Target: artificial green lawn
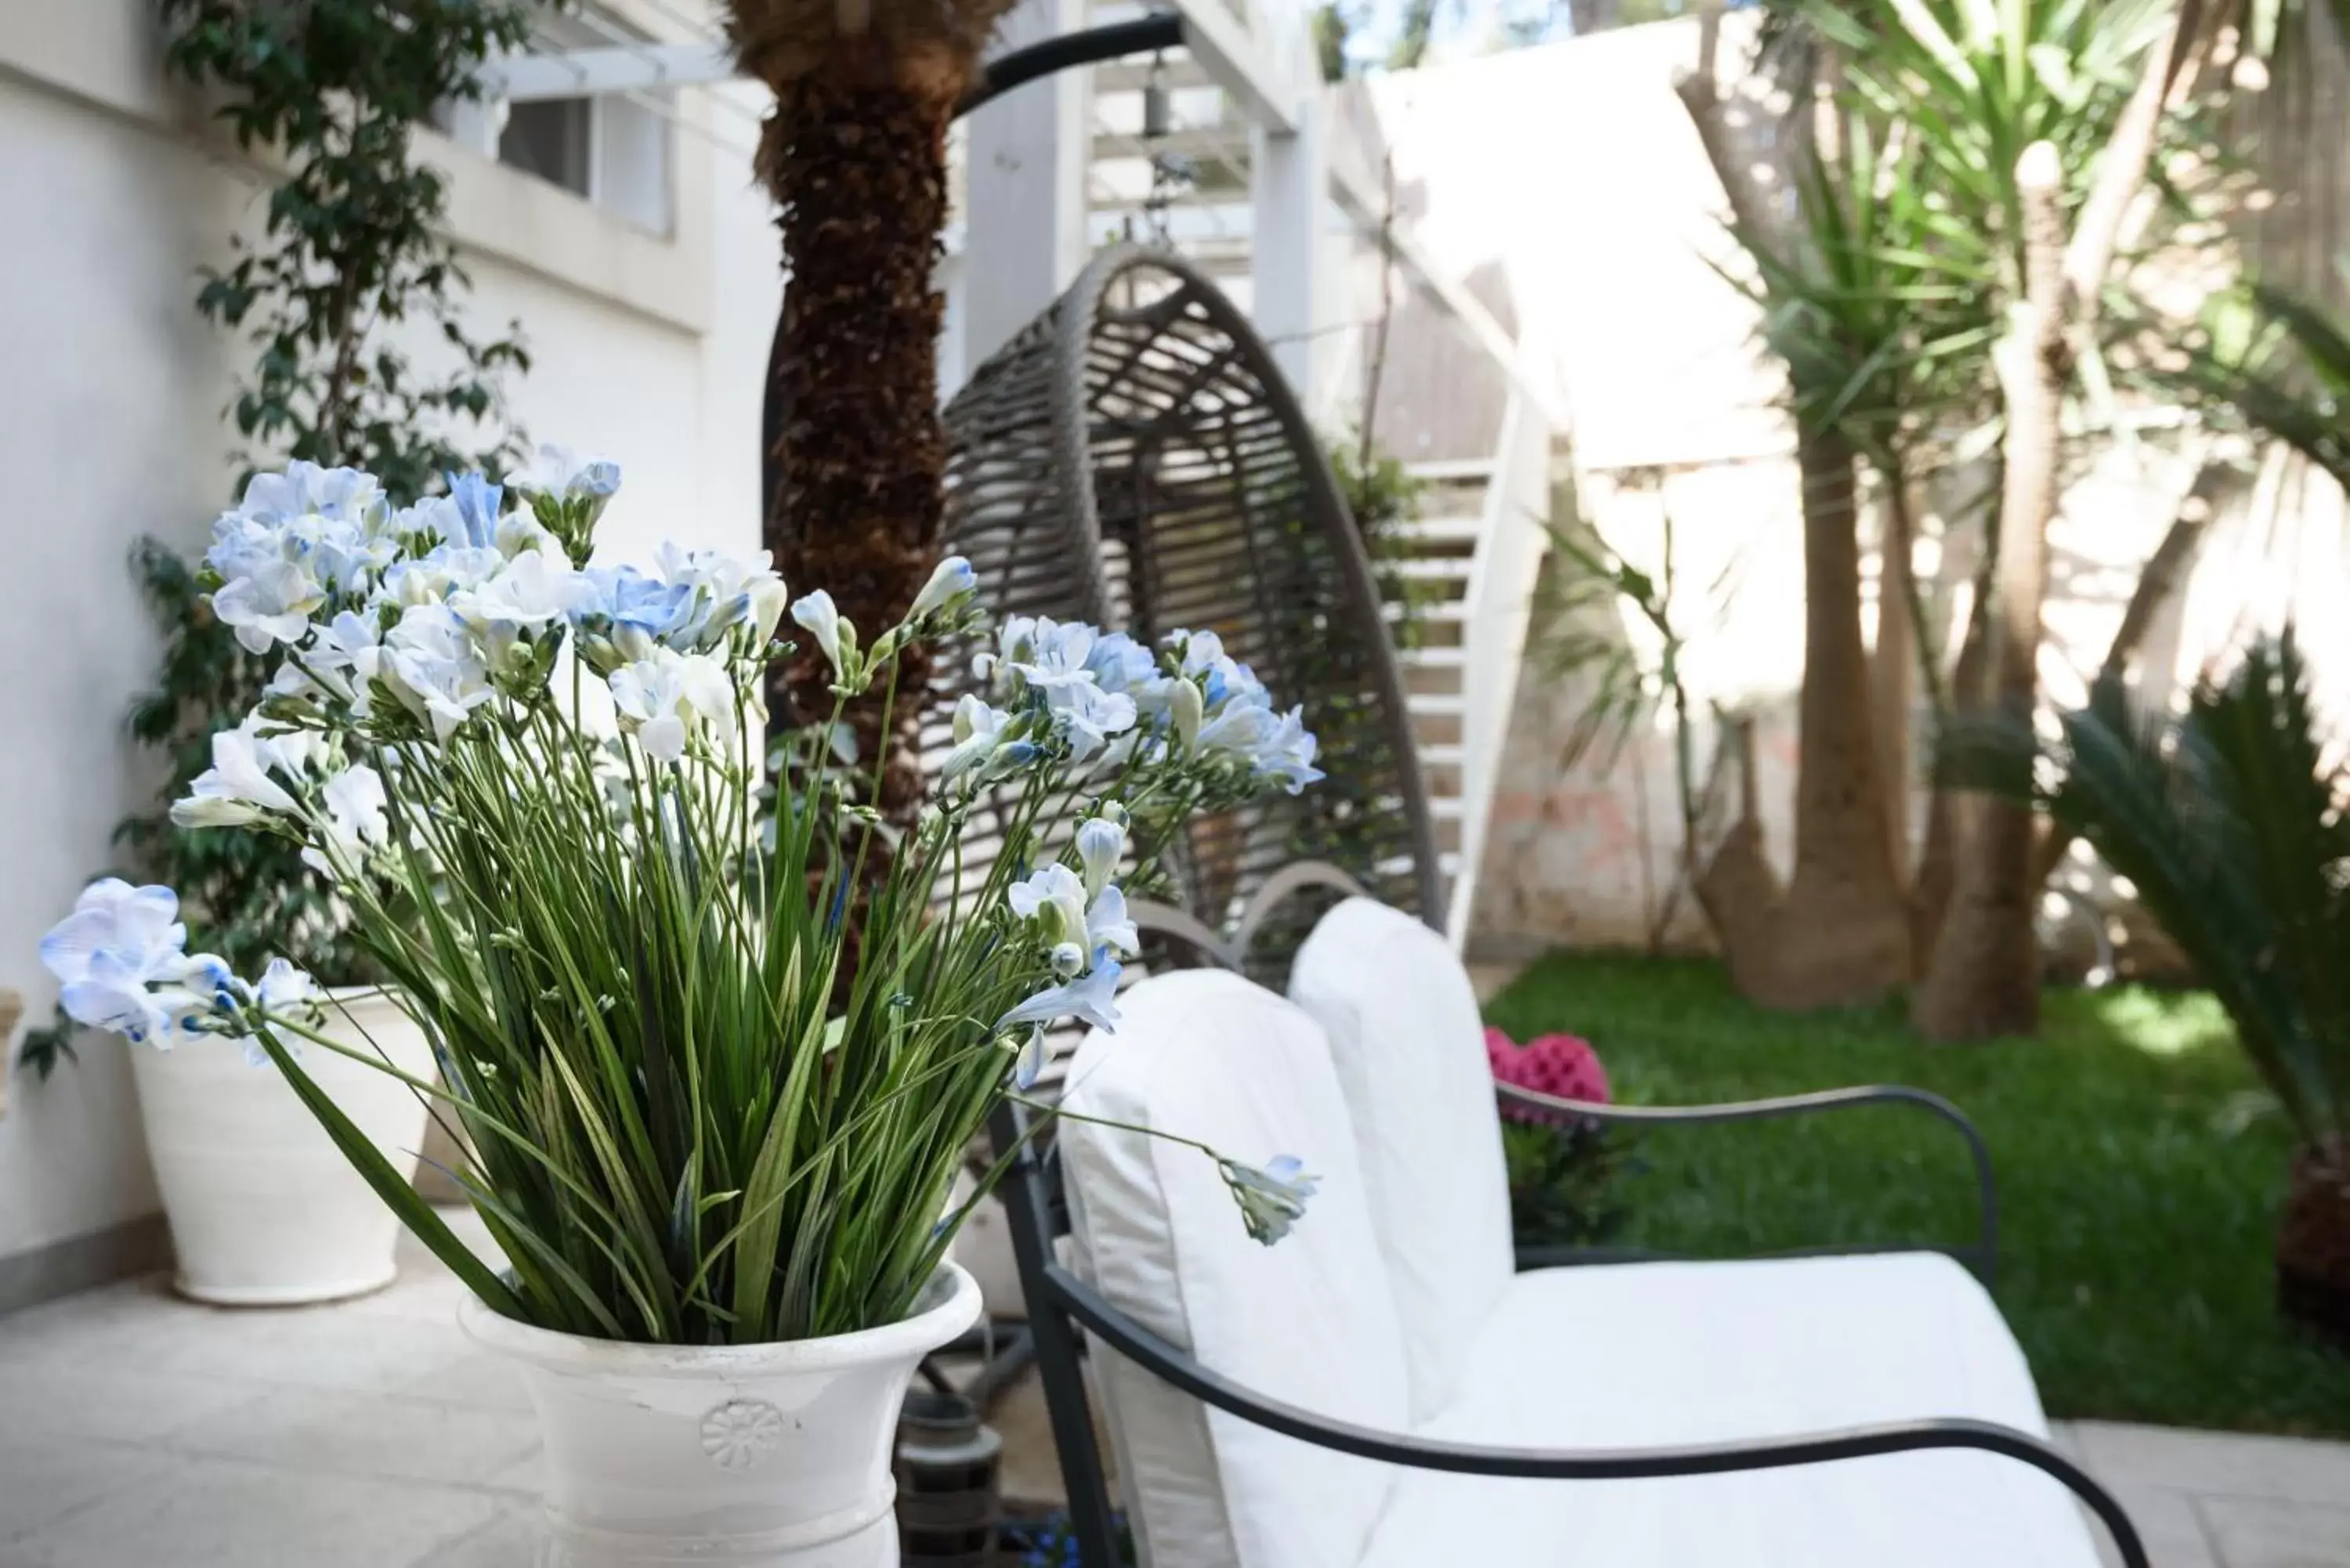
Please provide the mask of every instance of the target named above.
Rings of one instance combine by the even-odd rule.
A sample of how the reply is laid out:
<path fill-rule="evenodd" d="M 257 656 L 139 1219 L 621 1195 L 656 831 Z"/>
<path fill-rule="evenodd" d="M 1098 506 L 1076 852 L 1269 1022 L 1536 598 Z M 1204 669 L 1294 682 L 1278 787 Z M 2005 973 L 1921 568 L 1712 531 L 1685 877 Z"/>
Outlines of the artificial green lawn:
<path fill-rule="evenodd" d="M 1998 1301 L 2029 1356 L 2051 1416 L 2350 1436 L 2350 1361 L 2281 1324 L 2272 1308 L 2272 1241 L 2292 1137 L 2239 1054 L 2224 1015 L 2208 995 L 2134 989 L 2048 992 L 2040 1036 L 1968 1046 L 1927 1046 L 1910 1033 L 1900 1004 L 1804 1015 L 1773 1014 L 1741 1002 L 1711 962 L 1561 953 L 1529 968 L 1487 1006 L 1488 1020 L 1522 1040 L 1552 1030 L 1580 1034 L 1596 1045 L 1621 1101 L 1666 1105 L 1727 1100 L 1871 1082 L 1911 1083 L 1955 1100 L 1981 1127 L 1992 1151 L 2002 1210 Z M 1813 1244 L 1972 1238 L 1974 1198 L 1963 1148 L 1953 1132 L 1917 1109 L 1884 1106 L 1763 1124 L 1657 1130 L 1642 1137 L 1623 1242 L 1715 1256 Z"/>

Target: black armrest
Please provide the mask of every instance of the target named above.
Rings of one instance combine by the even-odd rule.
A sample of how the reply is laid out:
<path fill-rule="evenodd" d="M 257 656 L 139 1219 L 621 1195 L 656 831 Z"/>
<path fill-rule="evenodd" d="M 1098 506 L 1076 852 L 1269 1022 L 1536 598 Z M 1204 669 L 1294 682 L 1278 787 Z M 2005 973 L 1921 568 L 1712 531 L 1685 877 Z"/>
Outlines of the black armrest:
<path fill-rule="evenodd" d="M 1937 1094 L 1904 1085 L 1869 1085 L 1732 1103 L 1683 1106 L 1657 1106 L 1603 1104 L 1567 1099 L 1496 1082 L 1497 1097 L 1563 1119 L 1579 1119 L 1607 1125 L 1653 1126 L 1703 1125 L 1768 1119 L 1887 1104 L 1916 1106 L 1955 1128 L 1968 1148 L 1977 1179 L 1980 1222 L 1978 1241 L 1946 1251 L 1970 1265 L 1987 1288 L 1995 1282 L 1998 1217 L 1995 1179 L 1988 1147 L 1979 1130 L 1955 1105 Z M 1650 1254 L 1623 1251 L 1585 1250 L 1561 1253 L 1544 1249 L 1528 1259 L 1549 1255 L 1554 1262 L 1627 1261 Z M 1780 1255 L 1836 1255 L 1883 1249 L 1823 1248 Z"/>
<path fill-rule="evenodd" d="M 1995 1453 L 2034 1467 L 2067 1487 L 2103 1521 L 2115 1542 L 2124 1568 L 2149 1568 L 2145 1550 L 2125 1510 L 2094 1479 L 2049 1444 L 2022 1431 L 1976 1419 L 1940 1418 L 1856 1427 L 1751 1442 L 1695 1445 L 1667 1449 L 1567 1451 L 1504 1448 L 1403 1437 L 1327 1418 L 1279 1401 L 1261 1397 L 1209 1370 L 1125 1314 L 1056 1262 L 1043 1271 L 1055 1304 L 1114 1349 L 1182 1392 L 1260 1427 L 1335 1451 L 1418 1469 L 1523 1479 L 1616 1480 L 1711 1474 L 1783 1468 L 1921 1449 L 1971 1449 Z"/>

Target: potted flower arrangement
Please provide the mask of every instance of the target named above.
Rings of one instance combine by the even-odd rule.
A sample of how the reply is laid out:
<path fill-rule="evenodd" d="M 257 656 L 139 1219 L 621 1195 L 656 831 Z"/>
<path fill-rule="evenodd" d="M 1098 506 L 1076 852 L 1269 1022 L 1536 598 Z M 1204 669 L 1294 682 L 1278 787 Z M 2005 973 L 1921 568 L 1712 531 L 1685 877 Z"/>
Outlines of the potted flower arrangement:
<path fill-rule="evenodd" d="M 1314 780 L 1314 737 L 1206 633 L 1152 649 L 1087 627 L 1013 617 L 980 656 L 989 691 L 956 709 L 938 794 L 911 832 L 891 844 L 855 769 L 822 755 L 765 779 L 762 692 L 785 609 L 832 669 L 836 704 L 897 701 L 896 656 L 920 639 L 983 636 L 968 565 L 942 563 L 900 623 L 868 639 L 819 590 L 793 601 L 765 562 L 665 547 L 653 572 L 588 565 L 618 468 L 546 452 L 519 509 L 477 475 L 423 504 L 234 514 L 222 522 L 215 610 L 286 649 L 281 676 L 183 812 L 298 842 L 330 871 L 355 935 L 430 1044 L 441 1082 L 373 1042 L 354 1047 L 321 1028 L 315 987 L 282 961 L 251 979 L 180 946 L 162 889 L 96 888 L 50 940 L 75 1016 L 160 1046 L 206 1035 L 244 1039 L 275 1065 L 381 1200 L 471 1288 L 467 1329 L 521 1366 L 546 1429 L 550 1530 L 561 1562 L 878 1564 L 892 1560 L 888 1457 L 899 1397 L 918 1360 L 976 1317 L 976 1287 L 944 1255 L 968 1204 L 941 1217 L 967 1145 L 998 1103 L 1033 1083 L 1048 1027 L 1066 1019 L 1114 1026 L 1121 961 L 1137 951 L 1119 878 L 1147 876 L 1188 817 Z M 328 1061 L 363 1064 L 463 1127 L 472 1150 L 462 1182 L 509 1267 L 473 1255 L 318 1079 Z M 1259 1239 L 1276 1238 L 1301 1212 L 1313 1183 L 1287 1156 L 1256 1166 L 1206 1149 Z M 962 847 L 982 818 L 993 855 L 967 872 Z"/>
<path fill-rule="evenodd" d="M 220 731 L 261 696 L 273 666 L 271 641 L 220 622 L 205 599 L 213 570 L 151 539 L 139 545 L 133 563 L 164 641 L 156 684 L 132 706 L 129 730 L 167 762 L 165 790 L 155 807 L 126 818 L 114 835 L 133 864 L 181 896 L 143 895 L 111 878 L 96 885 L 50 950 L 65 960 L 79 929 L 138 930 L 142 940 L 180 941 L 183 921 L 234 968 L 255 969 L 274 950 L 328 983 L 324 1025 L 352 1045 L 371 1033 L 412 1070 L 431 1071 L 425 1040 L 367 981 L 370 969 L 344 929 L 344 910 L 290 842 L 203 830 L 204 817 L 166 809 L 205 767 L 249 765 L 250 735 Z M 178 1289 L 208 1303 L 281 1305 L 329 1300 L 373 1290 L 393 1279 L 397 1224 L 275 1071 L 254 1073 L 233 1046 L 211 1042 L 202 1050 L 131 1054 L 146 1140 L 173 1241 Z M 413 1164 L 425 1116 L 402 1086 L 347 1063 L 319 1063 L 320 1081 L 389 1156 Z M 330 508 L 352 499 L 312 493 L 324 472 L 303 462 L 254 481 L 234 516 L 274 510 Z M 69 1053 L 74 1020 L 60 1008 L 57 1024 L 28 1036 L 23 1061 L 43 1075 Z"/>

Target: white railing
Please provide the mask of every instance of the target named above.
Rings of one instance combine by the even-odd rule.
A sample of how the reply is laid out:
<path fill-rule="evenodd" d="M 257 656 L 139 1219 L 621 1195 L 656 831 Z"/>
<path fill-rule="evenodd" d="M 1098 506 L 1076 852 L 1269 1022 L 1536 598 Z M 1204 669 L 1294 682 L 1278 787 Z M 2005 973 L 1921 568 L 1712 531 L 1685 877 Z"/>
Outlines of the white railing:
<path fill-rule="evenodd" d="M 1466 943 L 1531 611 L 1535 576 L 1546 543 L 1550 506 L 1552 429 L 1535 400 L 1513 389 L 1504 412 L 1463 603 L 1459 852 L 1451 891 L 1446 931 L 1457 951 Z"/>

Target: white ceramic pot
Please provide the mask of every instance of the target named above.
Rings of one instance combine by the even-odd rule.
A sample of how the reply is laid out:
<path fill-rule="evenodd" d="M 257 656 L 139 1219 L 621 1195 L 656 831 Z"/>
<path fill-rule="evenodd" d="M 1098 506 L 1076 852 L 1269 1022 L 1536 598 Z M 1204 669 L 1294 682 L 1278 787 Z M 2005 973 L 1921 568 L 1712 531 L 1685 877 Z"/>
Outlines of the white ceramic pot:
<path fill-rule="evenodd" d="M 460 1318 L 473 1338 L 519 1364 L 539 1417 L 546 1457 L 546 1535 L 536 1563 L 543 1568 L 892 1568 L 899 1563 L 890 1459 L 900 1403 L 921 1356 L 957 1337 L 977 1319 L 982 1299 L 971 1274 L 951 1262 L 941 1267 L 911 1317 L 883 1327 L 824 1339 L 722 1347 L 650 1345 L 576 1337 L 515 1323 L 468 1298 Z"/>
<path fill-rule="evenodd" d="M 178 1290 L 198 1300 L 223 1304 L 282 1305 L 331 1300 L 371 1292 L 392 1282 L 399 1220 L 349 1164 L 273 1064 L 251 1065 L 239 1042 L 210 1039 L 167 1052 L 130 1048 L 148 1146 L 174 1242 Z M 300 1054 L 304 1070 L 406 1175 L 412 1177 L 429 1114 L 416 1094 L 394 1077 L 314 1044 Z M 425 1035 L 390 1000 L 369 987 L 330 992 L 325 1033 L 359 1051 L 381 1050 L 401 1071 L 430 1081 L 434 1064 Z"/>

